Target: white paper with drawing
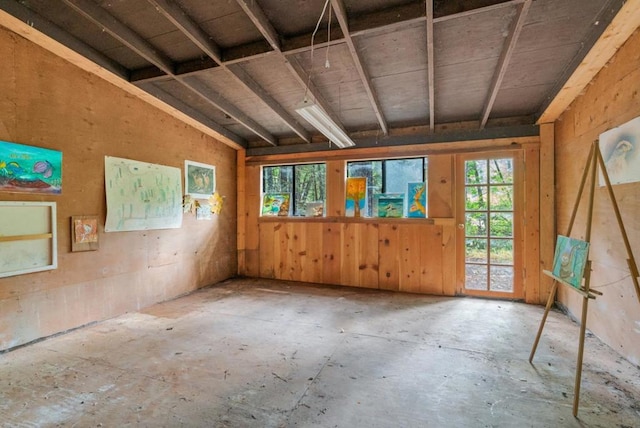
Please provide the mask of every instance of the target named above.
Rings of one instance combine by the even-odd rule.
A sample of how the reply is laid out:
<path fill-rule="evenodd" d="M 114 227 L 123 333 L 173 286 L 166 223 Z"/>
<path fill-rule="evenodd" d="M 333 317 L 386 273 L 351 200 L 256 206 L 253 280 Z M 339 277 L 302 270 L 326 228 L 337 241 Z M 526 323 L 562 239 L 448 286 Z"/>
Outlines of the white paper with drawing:
<path fill-rule="evenodd" d="M 640 116 L 620 126 L 607 131 L 600 135 L 599 145 L 611 184 L 620 184 L 640 181 L 640 155 L 639 151 L 640 139 Z M 605 184 L 603 175 L 600 172 L 600 186 L 604 186 Z"/>
<path fill-rule="evenodd" d="M 182 193 L 181 172 L 179 168 L 165 166 L 120 158 L 105 156 L 105 185 L 106 191 L 107 213 L 105 232 L 126 231 L 157 229 L 180 228 L 182 221 Z"/>

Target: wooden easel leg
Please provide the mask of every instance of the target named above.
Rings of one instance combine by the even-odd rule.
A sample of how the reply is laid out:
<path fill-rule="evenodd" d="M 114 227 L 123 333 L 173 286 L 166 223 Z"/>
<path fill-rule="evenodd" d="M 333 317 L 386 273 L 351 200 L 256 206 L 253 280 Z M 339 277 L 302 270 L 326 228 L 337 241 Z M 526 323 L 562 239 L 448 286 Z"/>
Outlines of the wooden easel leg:
<path fill-rule="evenodd" d="M 555 301 L 555 297 L 558 285 L 558 281 L 554 281 L 553 285 L 548 298 L 544 314 L 540 323 L 537 335 L 532 348 L 529 358 L 529 362 L 532 363 L 533 358 L 535 354 L 546 320 L 551 307 Z"/>
<path fill-rule="evenodd" d="M 589 297 L 583 297 L 582 313 L 580 329 L 580 333 L 578 355 L 576 370 L 574 390 L 573 416 L 577 418 L 579 403 L 583 358 L 585 337 L 586 330 L 587 312 Z"/>

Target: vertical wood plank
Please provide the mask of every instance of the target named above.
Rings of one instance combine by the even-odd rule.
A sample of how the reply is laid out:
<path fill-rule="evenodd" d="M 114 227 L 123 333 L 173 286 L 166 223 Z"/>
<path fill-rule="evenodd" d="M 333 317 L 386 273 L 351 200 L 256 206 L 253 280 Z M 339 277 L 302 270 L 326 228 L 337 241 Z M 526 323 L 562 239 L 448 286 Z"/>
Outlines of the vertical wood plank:
<path fill-rule="evenodd" d="M 307 282 L 321 283 L 323 280 L 322 270 L 323 272 L 323 230 L 322 223 L 306 223 L 305 239 L 304 244 L 305 260 L 302 267 L 301 280 Z"/>
<path fill-rule="evenodd" d="M 552 271 L 556 232 L 555 221 L 555 130 L 553 123 L 540 124 L 540 170 L 539 174 L 540 190 L 539 188 L 540 196 L 539 202 L 540 210 L 539 216 L 540 222 L 540 269 Z M 549 293 L 553 284 L 553 280 L 549 277 L 545 275 L 540 275 L 540 280 L 538 296 L 538 303 L 542 305 L 548 298 Z"/>
<path fill-rule="evenodd" d="M 399 290 L 406 292 L 419 292 L 421 283 L 421 267 L 420 240 L 425 238 L 422 235 L 423 229 L 417 225 L 400 225 L 398 232 L 398 246 L 400 250 L 399 259 Z"/>
<path fill-rule="evenodd" d="M 259 225 L 260 235 L 259 264 L 259 275 L 263 278 L 276 278 L 274 270 L 274 227 L 278 225 L 274 223 L 263 223 Z"/>
<path fill-rule="evenodd" d="M 445 267 L 443 261 L 443 230 L 442 226 L 430 225 L 419 226 L 420 246 L 420 286 L 417 292 L 421 293 L 439 295 L 444 294 L 443 280 Z"/>
<path fill-rule="evenodd" d="M 399 290 L 399 251 L 400 253 L 398 225 L 393 224 L 379 224 L 379 242 L 378 246 L 379 260 L 379 288 L 389 290 Z"/>
<path fill-rule="evenodd" d="M 239 150 L 236 154 L 236 168 L 237 190 L 236 208 L 237 222 L 237 240 L 238 274 L 241 275 L 245 274 L 246 270 L 246 264 L 245 253 L 246 245 L 245 241 L 246 237 L 246 179 L 246 167 L 245 163 L 246 155 L 246 150 Z"/>
<path fill-rule="evenodd" d="M 450 218 L 454 216 L 454 184 L 455 186 L 453 161 L 455 156 L 448 154 L 438 154 L 436 155 L 430 155 L 428 159 L 428 216 L 432 218 Z"/>
<path fill-rule="evenodd" d="M 246 181 L 245 186 L 246 198 L 244 215 L 246 220 L 245 223 L 245 274 L 249 276 L 259 276 L 259 233 L 258 222 L 260 202 L 261 167 L 257 166 L 246 166 Z"/>
<path fill-rule="evenodd" d="M 341 284 L 341 271 L 342 249 L 342 234 L 343 224 L 337 223 L 324 223 L 322 235 L 322 251 L 323 255 L 322 264 L 322 282 L 326 284 Z"/>
<path fill-rule="evenodd" d="M 290 261 L 290 279 L 293 280 L 298 281 L 302 280 L 302 274 L 304 265 L 307 263 L 307 254 L 305 245 L 307 223 L 294 223 L 290 223 L 290 231 L 289 229 L 290 236 L 291 248 L 289 253 Z"/>
<path fill-rule="evenodd" d="M 359 256 L 359 262 L 358 269 L 359 271 L 358 286 L 369 288 L 379 288 L 379 260 L 378 243 L 379 229 L 377 224 L 368 224 L 358 224 L 359 234 L 358 233 L 359 246 L 358 250 Z"/>
<path fill-rule="evenodd" d="M 454 296 L 456 293 L 457 251 L 456 246 L 456 230 L 455 221 L 451 221 L 446 224 L 442 224 L 442 282 L 443 294 L 449 296 Z"/>
<path fill-rule="evenodd" d="M 327 191 L 326 198 L 326 212 L 328 217 L 339 216 L 344 216 L 345 194 L 345 180 L 346 176 L 345 165 L 345 161 L 341 160 L 332 160 L 326 162 L 326 187 Z"/>
<path fill-rule="evenodd" d="M 359 242 L 358 244 L 360 229 L 359 224 L 353 223 L 343 223 L 342 246 L 343 251 L 342 256 L 341 269 L 342 273 L 341 284 L 349 286 L 359 286 Z"/>
<path fill-rule="evenodd" d="M 541 271 L 540 260 L 540 200 L 539 185 L 540 181 L 539 158 L 539 147 L 536 145 L 527 145 L 524 149 L 524 157 L 525 173 L 524 182 L 525 186 L 524 193 L 524 200 L 525 206 L 524 213 L 525 217 L 524 234 L 524 260 L 523 260 L 525 272 L 524 283 L 525 301 L 528 303 L 542 303 L 540 292 Z"/>

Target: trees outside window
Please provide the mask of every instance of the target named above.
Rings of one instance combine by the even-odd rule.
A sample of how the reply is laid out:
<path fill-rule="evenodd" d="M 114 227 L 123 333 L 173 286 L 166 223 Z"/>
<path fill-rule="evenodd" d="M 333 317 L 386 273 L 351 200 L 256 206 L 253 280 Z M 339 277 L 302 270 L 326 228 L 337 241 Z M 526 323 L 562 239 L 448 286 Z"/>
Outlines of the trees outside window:
<path fill-rule="evenodd" d="M 282 165 L 263 167 L 263 193 L 289 193 L 294 204 L 293 209 L 293 215 L 297 216 L 304 215 L 307 203 L 312 202 L 325 201 L 326 197 L 326 166 L 323 162 L 316 164 Z"/>

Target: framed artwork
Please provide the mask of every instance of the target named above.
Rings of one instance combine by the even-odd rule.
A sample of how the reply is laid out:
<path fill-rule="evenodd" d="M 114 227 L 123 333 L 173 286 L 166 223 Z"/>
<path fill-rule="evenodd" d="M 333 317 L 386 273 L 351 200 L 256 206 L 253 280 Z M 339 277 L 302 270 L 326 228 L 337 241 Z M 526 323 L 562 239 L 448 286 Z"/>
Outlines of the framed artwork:
<path fill-rule="evenodd" d="M 199 220 L 210 220 L 212 219 L 212 215 L 211 206 L 208 204 L 200 204 L 196 209 L 196 219 Z"/>
<path fill-rule="evenodd" d="M 290 194 L 286 193 L 266 193 L 263 195 L 262 212 L 261 210 L 262 216 L 288 216 L 290 212 Z"/>
<path fill-rule="evenodd" d="M 98 250 L 99 246 L 98 239 L 98 217 L 94 215 L 89 216 L 71 216 L 71 233 L 72 237 L 71 248 L 72 252 L 89 251 L 93 251 Z"/>
<path fill-rule="evenodd" d="M 365 211 L 367 204 L 367 177 L 348 177 L 346 181 L 345 215 L 348 217 L 360 217 L 365 215 Z"/>
<path fill-rule="evenodd" d="M 48 149 L 0 141 L 0 192 L 31 193 L 60 194 L 62 190 L 62 152 Z"/>
<path fill-rule="evenodd" d="M 404 194 L 380 194 L 378 197 L 378 217 L 383 218 L 399 218 L 403 217 L 404 209 Z"/>
<path fill-rule="evenodd" d="M 307 202 L 305 208 L 305 216 L 308 217 L 323 217 L 324 215 L 324 202 L 322 201 L 314 201 L 312 202 Z"/>
<path fill-rule="evenodd" d="M 576 288 L 580 288 L 582 279 L 584 275 L 584 269 L 586 265 L 589 247 L 588 242 L 559 235 L 557 239 L 553 265 L 553 275 Z"/>
<path fill-rule="evenodd" d="M 216 191 L 216 185 L 215 166 L 205 164 L 193 161 L 185 160 L 185 193 L 197 199 L 207 199 Z"/>
<path fill-rule="evenodd" d="M 17 275 L 48 270 L 57 269 L 56 202 L 8 202 L 0 201 L 0 278 Z"/>
<path fill-rule="evenodd" d="M 640 146 L 640 116 L 629 122 L 600 134 L 599 142 L 599 146 L 611 184 L 613 185 L 640 181 L 640 153 L 638 153 Z M 604 176 L 600 172 L 600 186 L 605 186 Z"/>
<path fill-rule="evenodd" d="M 427 213 L 426 205 L 427 203 L 426 186 L 426 182 L 410 182 L 407 186 L 408 203 L 407 216 L 411 218 L 425 218 Z"/>

